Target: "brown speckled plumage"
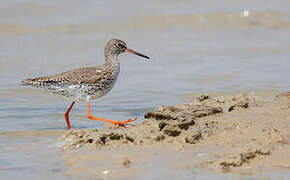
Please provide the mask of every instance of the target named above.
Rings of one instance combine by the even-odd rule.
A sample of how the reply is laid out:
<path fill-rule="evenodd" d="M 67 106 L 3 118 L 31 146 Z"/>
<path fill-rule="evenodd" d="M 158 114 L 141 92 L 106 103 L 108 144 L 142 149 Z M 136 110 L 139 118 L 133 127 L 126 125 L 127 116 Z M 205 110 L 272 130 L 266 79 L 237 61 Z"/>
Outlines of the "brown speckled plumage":
<path fill-rule="evenodd" d="M 125 52 L 126 46 L 125 42 L 117 39 L 111 39 L 107 44 L 104 51 L 105 59 L 105 63 L 101 65 L 96 67 L 80 68 L 57 74 L 49 76 L 46 76 L 28 79 L 21 81 L 25 85 L 30 85 L 35 87 L 39 87 L 48 91 L 48 92 L 60 95 L 67 97 L 74 98 L 77 100 L 89 100 L 97 98 L 106 94 L 111 90 L 119 74 L 120 64 L 117 57 L 120 53 Z M 120 48 L 115 45 L 118 43 L 122 45 Z"/>
<path fill-rule="evenodd" d="M 117 58 L 120 53 L 126 52 L 141 56 L 149 59 L 149 57 L 129 49 L 127 47 L 124 41 L 117 39 L 112 39 L 106 43 L 104 53 L 105 59 L 105 63 L 96 67 L 81 68 L 75 69 L 65 72 L 53 75 L 27 79 L 22 81 L 22 85 L 28 85 L 44 89 L 51 93 L 56 94 L 67 97 L 73 99 L 73 101 L 78 100 L 85 100 L 89 101 L 105 95 L 112 89 L 115 83 L 119 73 L 120 69 L 120 64 Z M 66 114 L 66 119 L 69 130 L 71 127 L 68 118 L 68 114 L 74 103 L 74 101 Z"/>
<path fill-rule="evenodd" d="M 106 73 L 105 67 L 106 66 L 102 65 L 98 67 L 96 67 L 80 68 L 61 73 L 49 76 L 40 77 L 36 78 L 28 79 L 24 80 L 23 83 L 34 86 L 40 86 L 36 83 L 52 82 L 71 83 L 90 83 L 100 78 L 105 71 Z"/>

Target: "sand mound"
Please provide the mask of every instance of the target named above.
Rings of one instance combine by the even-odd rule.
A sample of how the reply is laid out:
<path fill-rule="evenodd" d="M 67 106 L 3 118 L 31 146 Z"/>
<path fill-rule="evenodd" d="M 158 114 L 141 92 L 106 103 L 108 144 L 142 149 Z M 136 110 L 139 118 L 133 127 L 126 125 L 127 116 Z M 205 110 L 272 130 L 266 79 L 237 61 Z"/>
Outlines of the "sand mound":
<path fill-rule="evenodd" d="M 265 101 L 251 97 L 246 94 L 242 94 L 237 96 L 221 97 L 212 97 L 205 95 L 198 96 L 188 103 L 170 106 L 161 106 L 157 111 L 146 113 L 144 121 L 131 127 L 114 129 L 110 128 L 102 130 L 93 129 L 83 130 L 73 130 L 69 131 L 62 136 L 60 140 L 64 142 L 63 149 L 67 151 L 82 152 L 82 154 L 78 153 L 78 163 L 80 157 L 86 155 L 89 149 L 91 158 L 94 157 L 93 152 L 98 153 L 102 150 L 106 150 L 104 156 L 108 152 L 116 153 L 117 149 L 127 157 L 118 156 L 114 158 L 107 158 L 112 160 L 112 165 L 124 160 L 126 168 L 132 168 L 132 164 L 136 163 L 140 160 L 135 156 L 130 156 L 129 154 L 137 154 L 141 152 L 146 156 L 150 156 L 145 160 L 149 165 L 153 158 L 158 158 L 163 159 L 161 163 L 165 163 L 178 157 L 181 160 L 170 164 L 186 171 L 198 168 L 220 170 L 224 171 L 229 170 L 240 173 L 254 173 L 270 170 L 285 169 L 290 171 L 290 150 L 289 146 L 290 138 L 290 93 L 284 93 L 271 100 Z M 122 150 L 130 148 L 129 153 Z M 167 157 L 171 153 L 175 155 Z M 75 155 L 69 157 L 75 159 Z M 143 166 L 139 165 L 140 170 Z"/>

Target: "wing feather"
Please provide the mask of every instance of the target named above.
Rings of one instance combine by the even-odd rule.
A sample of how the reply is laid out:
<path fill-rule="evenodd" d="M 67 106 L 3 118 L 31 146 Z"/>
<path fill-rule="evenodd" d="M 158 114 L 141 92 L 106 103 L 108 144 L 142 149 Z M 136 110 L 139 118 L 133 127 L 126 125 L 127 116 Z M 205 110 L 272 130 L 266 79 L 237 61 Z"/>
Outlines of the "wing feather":
<path fill-rule="evenodd" d="M 45 84 L 56 83 L 61 83 L 74 84 L 83 83 L 87 84 L 94 83 L 103 76 L 104 73 L 106 73 L 104 64 L 97 67 L 81 68 L 75 69 L 65 72 L 49 76 L 45 76 L 41 77 L 26 79 L 22 81 L 22 85 L 40 86 L 44 86 Z"/>

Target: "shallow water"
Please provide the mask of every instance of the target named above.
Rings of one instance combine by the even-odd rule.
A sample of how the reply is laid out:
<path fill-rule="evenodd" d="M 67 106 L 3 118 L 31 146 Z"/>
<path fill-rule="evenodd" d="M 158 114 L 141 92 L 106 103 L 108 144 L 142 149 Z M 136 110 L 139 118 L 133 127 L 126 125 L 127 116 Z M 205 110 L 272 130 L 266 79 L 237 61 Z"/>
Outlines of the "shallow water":
<path fill-rule="evenodd" d="M 224 0 L 220 1 L 149 1 L 145 2 L 124 0 L 121 4 L 111 0 L 102 2 L 94 1 L 55 1 L 12 0 L 0 2 L 0 120 L 1 124 L 0 131 L 0 167 L 1 177 L 15 178 L 24 176 L 29 177 L 42 178 L 49 174 L 49 178 L 67 178 L 61 171 L 65 167 L 62 163 L 57 137 L 66 129 L 63 114 L 71 102 L 55 96 L 48 95 L 36 89 L 19 86 L 20 81 L 25 78 L 52 74 L 78 67 L 94 66 L 103 63 L 103 47 L 107 40 L 115 37 L 125 40 L 129 48 L 137 50 L 151 57 L 150 61 L 132 55 L 124 54 L 120 55 L 121 71 L 118 81 L 110 94 L 92 103 L 92 115 L 121 120 L 137 116 L 141 122 L 144 112 L 164 104 L 173 104 L 188 100 L 188 94 L 248 92 L 282 92 L 290 89 L 289 69 L 290 47 L 290 2 L 282 0 L 272 1 L 251 0 L 233 1 Z M 71 114 L 71 123 L 74 128 L 103 128 L 103 123 L 91 121 L 85 118 L 86 106 L 84 102 L 76 103 Z M 46 162 L 40 166 L 41 162 Z"/>

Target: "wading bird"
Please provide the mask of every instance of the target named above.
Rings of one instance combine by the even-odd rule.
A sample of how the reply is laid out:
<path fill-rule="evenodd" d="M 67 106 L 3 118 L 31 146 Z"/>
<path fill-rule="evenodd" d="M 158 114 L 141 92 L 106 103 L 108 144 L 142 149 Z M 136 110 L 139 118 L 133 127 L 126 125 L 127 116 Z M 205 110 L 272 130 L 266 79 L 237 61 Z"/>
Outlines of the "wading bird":
<path fill-rule="evenodd" d="M 122 125 L 136 120 L 137 118 L 130 119 L 123 121 L 119 121 L 107 119 L 91 116 L 90 109 L 90 101 L 96 99 L 105 95 L 112 89 L 117 79 L 120 69 L 120 64 L 118 60 L 118 54 L 126 52 L 133 54 L 149 59 L 151 59 L 147 56 L 127 48 L 126 42 L 118 39 L 112 39 L 107 42 L 104 52 L 105 59 L 105 63 L 96 67 L 91 67 L 74 69 L 69 71 L 49 76 L 40 77 L 27 79 L 22 81 L 22 85 L 29 85 L 35 87 L 41 88 L 51 93 L 59 95 L 73 99 L 72 103 L 68 109 L 65 114 L 65 119 L 67 124 L 67 128 L 70 129 L 72 128 L 69 120 L 69 113 L 76 101 L 82 100 L 86 100 L 88 102 L 87 107 L 87 118 L 94 120 L 105 121 L 114 124 L 114 128 L 117 125 Z"/>

